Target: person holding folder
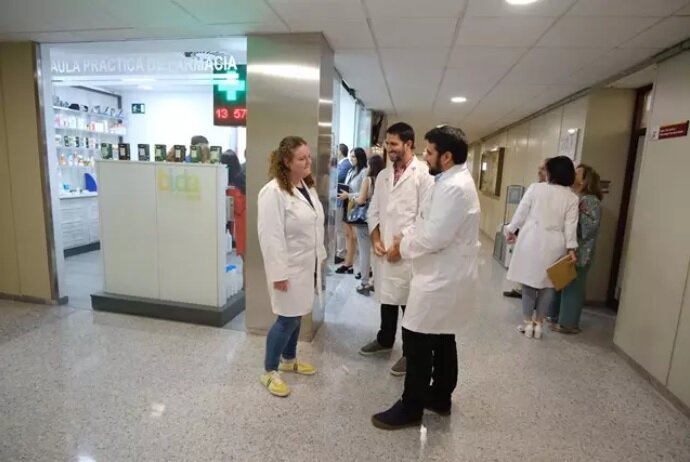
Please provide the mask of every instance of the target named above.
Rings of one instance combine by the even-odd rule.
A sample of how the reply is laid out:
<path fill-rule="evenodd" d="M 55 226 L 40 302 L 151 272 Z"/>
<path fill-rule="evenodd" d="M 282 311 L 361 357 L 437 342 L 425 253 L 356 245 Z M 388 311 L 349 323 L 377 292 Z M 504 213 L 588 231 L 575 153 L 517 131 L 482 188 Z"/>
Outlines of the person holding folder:
<path fill-rule="evenodd" d="M 601 204 L 603 198 L 599 174 L 590 166 L 582 164 L 576 170 L 575 190 L 579 197 L 579 218 L 577 231 L 578 243 L 576 270 L 576 278 L 554 297 L 549 313 L 552 330 L 564 334 L 576 334 L 580 332 L 579 322 L 585 301 L 586 278 L 594 256 L 597 236 L 600 226 L 602 213 Z"/>
<path fill-rule="evenodd" d="M 529 187 L 519 205 L 511 222 L 505 229 L 508 242 L 516 244 L 508 272 L 508 280 L 522 284 L 522 300 L 524 323 L 517 328 L 529 338 L 541 338 L 543 334 L 543 321 L 546 316 L 555 293 L 554 286 L 547 273 L 547 269 L 567 254 L 574 265 L 576 260 L 578 213 L 578 197 L 570 189 L 575 180 L 575 169 L 571 160 L 563 155 L 549 159 L 546 164 L 547 182 L 534 184 Z M 520 239 L 516 240 L 515 231 L 520 228 Z"/>

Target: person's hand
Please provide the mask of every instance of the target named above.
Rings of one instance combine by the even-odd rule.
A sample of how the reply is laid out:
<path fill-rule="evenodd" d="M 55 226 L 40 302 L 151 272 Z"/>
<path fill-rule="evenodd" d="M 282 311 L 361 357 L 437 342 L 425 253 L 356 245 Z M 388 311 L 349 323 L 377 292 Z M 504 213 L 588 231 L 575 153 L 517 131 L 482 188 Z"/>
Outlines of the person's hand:
<path fill-rule="evenodd" d="M 399 244 L 397 244 L 389 248 L 389 249 L 387 253 L 387 259 L 389 263 L 395 263 L 401 260 L 401 257 Z"/>
<path fill-rule="evenodd" d="M 516 242 L 517 236 L 513 233 L 508 232 L 510 233 L 507 234 L 506 241 L 509 244 L 513 244 Z"/>
<path fill-rule="evenodd" d="M 349 193 L 347 192 L 342 192 L 336 197 L 341 200 L 345 200 L 349 199 Z"/>
<path fill-rule="evenodd" d="M 577 262 L 577 258 L 576 251 L 572 250 L 570 250 L 568 251 L 569 261 L 573 264 L 575 264 Z"/>
<path fill-rule="evenodd" d="M 288 280 L 285 280 L 281 281 L 275 281 L 273 284 L 274 289 L 278 291 L 285 292 L 289 291 L 288 290 Z"/>
<path fill-rule="evenodd" d="M 381 257 L 385 256 L 387 252 L 387 250 L 379 238 L 372 243 L 374 252 L 376 256 Z"/>

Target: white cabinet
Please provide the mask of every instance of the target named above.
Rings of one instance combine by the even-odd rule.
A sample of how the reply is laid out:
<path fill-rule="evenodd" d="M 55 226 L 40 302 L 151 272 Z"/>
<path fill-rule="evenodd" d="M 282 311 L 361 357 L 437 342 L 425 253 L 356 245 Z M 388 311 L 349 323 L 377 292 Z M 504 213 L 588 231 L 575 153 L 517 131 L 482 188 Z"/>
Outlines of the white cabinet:
<path fill-rule="evenodd" d="M 60 200 L 62 232 L 64 249 L 69 249 L 99 242 L 99 218 L 97 197 L 94 195 L 90 196 L 82 196 L 63 198 Z"/>

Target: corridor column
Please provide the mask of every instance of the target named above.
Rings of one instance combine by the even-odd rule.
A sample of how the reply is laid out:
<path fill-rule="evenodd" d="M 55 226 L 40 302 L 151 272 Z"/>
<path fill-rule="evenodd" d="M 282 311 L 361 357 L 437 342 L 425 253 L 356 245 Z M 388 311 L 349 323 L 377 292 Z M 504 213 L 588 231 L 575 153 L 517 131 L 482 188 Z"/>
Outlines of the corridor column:
<path fill-rule="evenodd" d="M 245 259 L 246 317 L 246 331 L 257 334 L 265 334 L 274 321 L 257 233 L 257 200 L 259 191 L 268 180 L 269 155 L 278 145 L 281 139 L 291 135 L 303 137 L 312 149 L 314 178 L 320 199 L 328 215 L 329 165 L 332 147 L 332 107 L 333 83 L 335 74 L 333 53 L 322 34 L 249 35 L 247 46 L 247 151 L 246 155 L 247 199 L 247 247 Z M 312 340 L 324 317 L 324 299 L 316 298 L 312 315 L 303 318 L 301 339 Z"/>

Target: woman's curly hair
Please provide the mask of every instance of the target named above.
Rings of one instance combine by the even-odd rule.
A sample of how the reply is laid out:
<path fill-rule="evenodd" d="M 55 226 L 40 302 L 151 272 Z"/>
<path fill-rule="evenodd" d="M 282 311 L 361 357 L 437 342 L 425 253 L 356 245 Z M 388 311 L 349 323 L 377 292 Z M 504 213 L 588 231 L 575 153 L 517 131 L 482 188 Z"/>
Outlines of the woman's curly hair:
<path fill-rule="evenodd" d="M 293 186 L 290 179 L 290 171 L 288 165 L 294 157 L 294 151 L 301 146 L 308 144 L 303 138 L 296 136 L 288 136 L 283 139 L 276 150 L 272 151 L 270 158 L 269 178 L 276 179 L 281 189 L 293 195 Z M 314 183 L 312 175 L 310 175 L 303 179 L 308 188 L 313 187 Z"/>

